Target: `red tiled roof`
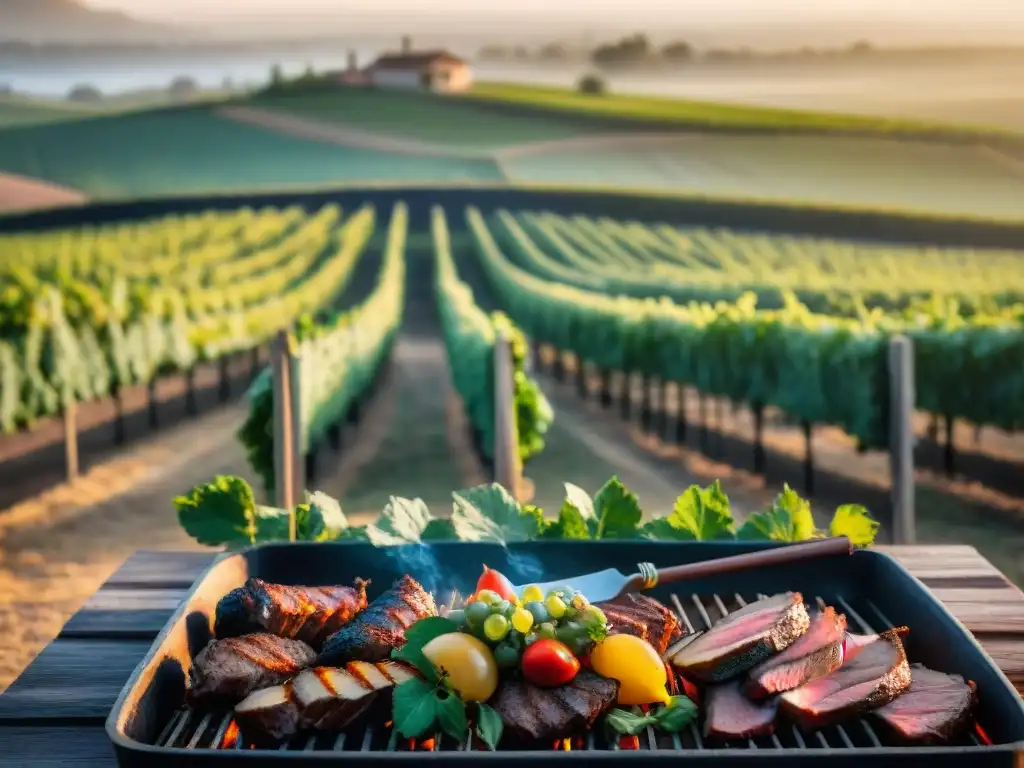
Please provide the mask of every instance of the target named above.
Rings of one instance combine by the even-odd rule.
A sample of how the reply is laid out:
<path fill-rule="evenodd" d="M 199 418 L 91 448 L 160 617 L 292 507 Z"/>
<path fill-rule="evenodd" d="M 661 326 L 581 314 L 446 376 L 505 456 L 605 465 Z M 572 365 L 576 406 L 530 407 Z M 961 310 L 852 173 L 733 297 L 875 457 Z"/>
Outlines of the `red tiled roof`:
<path fill-rule="evenodd" d="M 440 62 L 456 64 L 466 64 L 464 60 L 445 50 L 432 50 L 406 53 L 384 53 L 371 65 L 370 70 L 398 70 L 421 69 Z"/>

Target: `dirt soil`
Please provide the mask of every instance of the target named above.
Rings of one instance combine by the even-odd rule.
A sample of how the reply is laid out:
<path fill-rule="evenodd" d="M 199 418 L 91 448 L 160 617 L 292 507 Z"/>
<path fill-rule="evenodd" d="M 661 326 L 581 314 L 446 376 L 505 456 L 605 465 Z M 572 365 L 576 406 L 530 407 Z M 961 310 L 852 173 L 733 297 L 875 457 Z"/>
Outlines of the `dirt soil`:
<path fill-rule="evenodd" d="M 81 192 L 40 180 L 8 173 L 0 173 L 0 212 L 8 212 L 32 209 L 81 204 L 87 201 L 87 197 Z"/>

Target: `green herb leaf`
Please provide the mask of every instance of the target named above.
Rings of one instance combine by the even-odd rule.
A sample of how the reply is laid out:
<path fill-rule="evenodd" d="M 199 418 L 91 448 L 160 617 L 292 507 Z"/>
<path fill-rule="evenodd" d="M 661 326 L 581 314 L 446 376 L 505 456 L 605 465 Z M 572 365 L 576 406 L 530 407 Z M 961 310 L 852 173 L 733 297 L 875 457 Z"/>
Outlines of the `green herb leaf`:
<path fill-rule="evenodd" d="M 392 546 L 420 542 L 424 531 L 434 518 L 423 500 L 418 498 L 413 500 L 392 496 L 375 523 L 367 526 L 367 537 L 376 546 Z"/>
<path fill-rule="evenodd" d="M 638 715 L 622 708 L 613 708 L 607 713 L 605 721 L 607 726 L 620 734 L 637 735 L 645 730 L 647 726 L 655 724 L 655 717 L 650 714 Z"/>
<path fill-rule="evenodd" d="M 685 696 L 672 696 L 670 702 L 666 707 L 659 707 L 654 714 L 656 725 L 660 730 L 671 733 L 676 733 L 696 720 L 698 715 L 698 707 L 692 700 Z"/>
<path fill-rule="evenodd" d="M 558 518 L 544 533 L 543 537 L 547 539 L 572 540 L 583 540 L 591 538 L 591 532 L 587 521 L 577 507 L 567 498 L 563 501 Z"/>
<path fill-rule="evenodd" d="M 792 542 L 815 538 L 817 534 L 809 502 L 803 499 L 787 485 L 774 501 L 770 509 L 755 513 L 748 518 L 737 533 L 737 538 L 744 540 Z"/>
<path fill-rule="evenodd" d="M 317 491 L 307 495 L 308 518 L 300 521 L 297 516 L 297 538 L 301 540 L 328 541 L 338 540 L 349 526 L 347 518 L 343 512 L 339 501 L 321 492 Z"/>
<path fill-rule="evenodd" d="M 430 681 L 438 681 L 437 673 L 433 665 L 426 658 L 422 652 L 423 647 L 436 637 L 458 631 L 458 625 L 449 619 L 441 617 L 427 617 L 412 624 L 406 631 L 406 642 L 402 647 L 393 649 L 391 655 L 394 660 L 404 661 L 414 666 Z"/>
<path fill-rule="evenodd" d="M 565 501 L 572 505 L 580 514 L 584 520 L 596 520 L 596 516 L 594 508 L 594 502 L 586 491 L 579 487 L 570 483 L 565 483 L 564 485 L 566 492 L 565 497 Z"/>
<path fill-rule="evenodd" d="M 529 540 L 538 534 L 538 524 L 535 517 L 524 513 L 517 501 L 498 483 L 478 486 L 453 493 L 454 506 L 451 522 L 458 538 L 463 541 L 488 541 L 500 543 Z"/>
<path fill-rule="evenodd" d="M 847 536 L 854 546 L 863 547 L 873 546 L 880 524 L 872 518 L 867 509 L 860 505 L 849 504 L 838 507 L 830 524 L 829 532 L 831 536 Z"/>
<path fill-rule="evenodd" d="M 421 538 L 424 541 L 459 540 L 449 519 L 441 519 L 435 518 L 430 521 L 424 529 Z"/>
<path fill-rule="evenodd" d="M 594 499 L 594 508 L 597 519 L 595 538 L 616 539 L 633 538 L 637 537 L 637 529 L 643 516 L 636 496 L 628 490 L 617 477 L 612 477 L 598 492 Z"/>
<path fill-rule="evenodd" d="M 438 700 L 435 684 L 415 678 L 403 682 L 394 689 L 393 697 L 392 716 L 394 728 L 403 738 L 418 738 L 434 728 L 438 712 Z"/>
<path fill-rule="evenodd" d="M 290 532 L 290 513 L 286 510 L 269 506 L 257 505 L 254 514 L 254 525 L 256 532 L 256 542 L 288 541 Z"/>
<path fill-rule="evenodd" d="M 734 522 L 730 510 L 729 500 L 717 480 L 711 485 L 703 489 L 695 485 L 691 486 L 677 498 L 672 511 L 669 515 L 645 526 L 644 534 L 649 537 L 663 539 L 710 541 L 735 538 Z"/>
<path fill-rule="evenodd" d="M 468 723 L 465 704 L 455 693 L 449 692 L 446 696 L 442 695 L 437 698 L 437 719 L 443 731 L 457 741 L 461 742 L 465 741 L 468 731 Z"/>
<path fill-rule="evenodd" d="M 256 503 L 252 489 L 246 481 L 239 477 L 217 476 L 212 482 L 196 486 L 185 495 L 177 497 L 173 501 L 180 523 L 186 532 L 201 544 L 209 546 L 248 544 L 255 543 L 257 537 L 256 520 Z"/>
<path fill-rule="evenodd" d="M 504 725 L 501 716 L 491 707 L 483 703 L 478 703 L 477 710 L 476 725 L 475 729 L 478 736 L 492 751 L 496 749 L 502 738 Z"/>

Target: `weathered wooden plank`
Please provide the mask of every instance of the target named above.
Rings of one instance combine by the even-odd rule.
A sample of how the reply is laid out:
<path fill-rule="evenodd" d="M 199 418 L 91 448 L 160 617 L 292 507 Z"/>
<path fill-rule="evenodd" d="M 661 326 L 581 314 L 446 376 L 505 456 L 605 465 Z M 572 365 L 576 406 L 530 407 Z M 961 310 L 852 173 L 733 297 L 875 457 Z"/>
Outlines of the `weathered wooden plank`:
<path fill-rule="evenodd" d="M 112 768 L 117 765 L 115 755 L 102 724 L 91 726 L 14 726 L 0 727 L 0 764 L 7 766 L 30 766 L 34 768 L 62 768 L 66 766 L 88 766 L 92 768 Z"/>
<path fill-rule="evenodd" d="M 83 607 L 66 623 L 59 636 L 63 638 L 131 638 L 152 639 L 158 634 L 187 595 L 187 589 L 129 589 L 117 587 L 105 587 L 92 596 Z"/>
<path fill-rule="evenodd" d="M 186 551 L 159 551 L 141 550 L 131 556 L 104 584 L 104 588 L 113 587 L 142 587 L 175 589 L 179 588 L 188 589 L 212 563 L 214 558 L 218 553 L 212 550 Z"/>
<path fill-rule="evenodd" d="M 57 639 L 43 650 L 0 698 L 0 723 L 13 722 L 36 724 L 41 720 L 102 721 L 109 713 L 123 685 L 151 646 L 150 640 L 107 640 Z"/>

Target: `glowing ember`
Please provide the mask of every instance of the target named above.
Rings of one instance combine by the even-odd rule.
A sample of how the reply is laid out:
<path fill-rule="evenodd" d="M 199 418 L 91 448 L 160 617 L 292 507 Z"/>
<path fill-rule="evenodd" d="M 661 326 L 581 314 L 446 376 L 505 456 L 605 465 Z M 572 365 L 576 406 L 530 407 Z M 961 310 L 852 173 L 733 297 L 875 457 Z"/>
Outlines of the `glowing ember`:
<path fill-rule="evenodd" d="M 983 745 L 990 746 L 993 744 L 991 739 L 981 725 L 975 722 L 974 728 L 976 735 Z"/>
<path fill-rule="evenodd" d="M 622 750 L 627 750 L 634 751 L 639 750 L 640 746 L 639 736 L 634 735 L 624 735 L 626 734 L 620 736 L 619 743 L 619 748 Z"/>
<path fill-rule="evenodd" d="M 225 732 L 218 749 L 234 749 L 239 739 L 239 729 L 234 720 L 231 720 Z"/>

